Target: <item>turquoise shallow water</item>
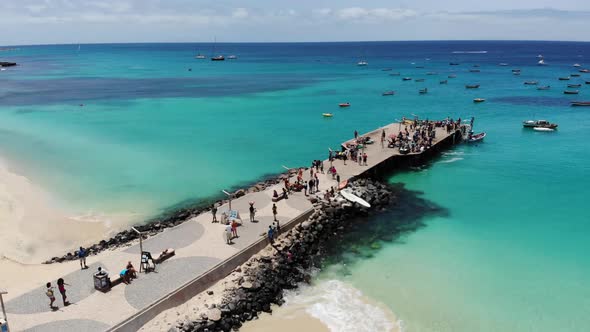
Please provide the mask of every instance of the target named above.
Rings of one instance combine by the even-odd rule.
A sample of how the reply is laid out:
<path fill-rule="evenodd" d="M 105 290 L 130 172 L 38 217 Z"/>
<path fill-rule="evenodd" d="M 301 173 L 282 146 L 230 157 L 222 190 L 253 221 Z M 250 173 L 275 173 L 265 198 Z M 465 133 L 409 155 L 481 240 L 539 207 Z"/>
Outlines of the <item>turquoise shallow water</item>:
<path fill-rule="evenodd" d="M 590 99 L 589 86 L 583 85 L 579 96 L 563 96 L 564 83 L 556 79 L 574 72 L 573 63 L 585 64 L 590 55 L 590 45 L 583 43 L 498 42 L 426 42 L 420 43 L 254 44 L 225 44 L 221 48 L 240 57 L 236 62 L 215 63 L 193 59 L 193 54 L 211 45 L 82 45 L 79 54 L 76 46 L 30 46 L 2 55 L 23 65 L 0 73 L 0 153 L 28 177 L 52 191 L 63 204 L 81 210 L 109 213 L 134 211 L 150 216 L 177 204 L 219 194 L 219 189 L 238 186 L 282 170 L 281 165 L 301 165 L 326 154 L 328 147 L 335 147 L 355 130 L 367 131 L 413 113 L 428 118 L 476 116 L 476 129 L 488 132 L 485 144 L 457 147 L 426 167 L 392 176 L 391 183 L 404 182 L 408 189 L 424 192 L 417 196 L 441 211 L 424 215 L 420 209 L 405 212 L 426 225 L 388 243 L 388 226 L 404 216 L 387 214 L 372 220 L 364 235 L 375 238 L 380 249 L 360 248 L 362 259 L 358 259 L 359 243 L 351 243 L 344 260 L 335 260 L 319 278 L 345 280 L 370 297 L 386 304 L 404 323 L 406 331 L 583 331 L 590 308 L 590 290 L 587 286 L 590 219 L 584 203 L 590 192 L 587 179 L 590 150 L 587 145 L 590 117 L 587 109 L 568 107 L 569 99 Z M 558 132 L 546 134 L 522 130 L 521 120 L 543 117 L 560 124 Z M 538 91 L 522 82 L 535 79 L 553 90 Z M 403 76 L 426 78 L 425 83 L 401 82 Z M 354 65 L 362 53 L 370 63 L 365 69 Z M 544 54 L 549 67 L 535 66 L 538 53 Z M 351 101 L 352 107 L 343 111 L 336 106 L 341 101 Z M 437 84 L 451 73 L 458 75 L 446 85 Z M 479 90 L 465 90 L 466 83 L 481 83 Z M 468 73 L 468 67 L 478 63 L 482 73 Z M 390 67 L 402 77 L 389 76 L 383 67 Z M 568 83 L 590 81 L 589 73 Z M 381 97 L 381 92 L 394 89 L 394 97 Z M 511 75 L 512 67 L 524 70 L 522 76 Z M 418 88 L 429 88 L 429 95 L 418 96 Z M 321 118 L 322 112 L 335 112 L 333 119 Z M 475 97 L 487 98 L 484 104 L 472 104 Z M 461 66 L 448 66 L 449 61 L 461 62 Z M 497 67 L 498 62 L 510 63 L 509 67 Z M 467 50 L 487 53 L 452 53 Z"/>

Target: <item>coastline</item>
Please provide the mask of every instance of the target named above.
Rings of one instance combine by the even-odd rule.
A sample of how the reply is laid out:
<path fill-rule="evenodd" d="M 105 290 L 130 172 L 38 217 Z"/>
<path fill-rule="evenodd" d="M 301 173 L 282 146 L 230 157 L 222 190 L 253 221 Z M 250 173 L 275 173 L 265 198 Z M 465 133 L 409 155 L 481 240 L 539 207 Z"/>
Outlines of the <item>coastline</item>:
<path fill-rule="evenodd" d="M 5 160 L 0 158 L 0 257 L 25 264 L 38 263 L 49 254 L 90 242 L 108 233 L 110 227 L 101 222 L 88 222 L 77 219 L 75 211 L 68 211 L 57 204 L 51 194 L 22 175 L 10 169 Z"/>

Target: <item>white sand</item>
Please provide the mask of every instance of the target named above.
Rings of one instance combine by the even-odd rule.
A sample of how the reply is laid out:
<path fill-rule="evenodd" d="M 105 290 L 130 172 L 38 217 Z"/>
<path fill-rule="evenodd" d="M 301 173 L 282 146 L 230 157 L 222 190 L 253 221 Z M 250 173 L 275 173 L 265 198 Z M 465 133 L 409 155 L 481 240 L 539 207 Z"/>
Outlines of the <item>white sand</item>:
<path fill-rule="evenodd" d="M 124 225 L 123 220 L 117 220 L 109 225 L 102 222 L 88 222 L 76 217 L 76 211 L 67 211 L 59 206 L 49 193 L 33 183 L 26 177 L 7 167 L 6 163 L 0 160 L 0 258 L 11 260 L 23 263 L 39 263 L 57 255 L 61 255 L 82 245 L 87 245 L 99 241 L 118 228 Z"/>

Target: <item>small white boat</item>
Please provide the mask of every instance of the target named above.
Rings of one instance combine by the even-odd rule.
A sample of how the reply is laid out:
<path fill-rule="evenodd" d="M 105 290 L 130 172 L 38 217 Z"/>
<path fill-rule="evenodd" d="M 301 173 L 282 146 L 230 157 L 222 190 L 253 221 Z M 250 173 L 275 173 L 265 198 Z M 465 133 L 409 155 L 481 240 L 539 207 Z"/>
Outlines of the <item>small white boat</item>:
<path fill-rule="evenodd" d="M 543 132 L 554 132 L 555 130 L 556 129 L 544 127 L 534 127 L 533 130 Z"/>
<path fill-rule="evenodd" d="M 581 67 L 581 65 L 577 63 L 572 66 L 574 67 Z"/>
<path fill-rule="evenodd" d="M 545 59 L 540 59 L 537 64 L 541 66 L 546 65 L 545 61 L 543 60 Z"/>
<path fill-rule="evenodd" d="M 358 62 L 357 65 L 358 66 L 366 66 L 369 64 L 367 63 L 369 62 L 362 60 Z"/>
<path fill-rule="evenodd" d="M 370 204 L 361 198 L 353 194 L 349 191 L 345 189 L 343 190 L 341 190 L 340 193 L 344 198 L 351 202 L 356 203 L 357 203 L 368 208 L 372 207 L 371 206 Z"/>
<path fill-rule="evenodd" d="M 237 59 L 237 56 L 235 55 L 230 55 L 229 54 L 228 59 Z"/>
<path fill-rule="evenodd" d="M 205 55 L 199 54 L 198 54 L 194 57 L 197 59 L 204 59 L 206 58 Z"/>

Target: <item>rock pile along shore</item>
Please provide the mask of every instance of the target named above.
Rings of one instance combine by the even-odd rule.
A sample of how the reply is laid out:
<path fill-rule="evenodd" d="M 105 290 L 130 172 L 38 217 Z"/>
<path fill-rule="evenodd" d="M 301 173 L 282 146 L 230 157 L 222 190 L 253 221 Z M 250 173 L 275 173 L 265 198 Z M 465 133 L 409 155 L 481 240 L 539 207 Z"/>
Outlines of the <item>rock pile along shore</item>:
<path fill-rule="evenodd" d="M 143 224 L 133 226 L 139 231 L 143 233 L 143 239 L 156 235 L 166 229 L 179 225 L 204 212 L 210 211 L 212 203 L 218 206 L 228 203 L 228 199 L 219 199 L 200 202 L 191 207 L 182 208 L 164 216 L 151 220 Z M 88 255 L 95 255 L 105 250 L 129 246 L 134 241 L 139 239 L 139 235 L 131 229 L 127 229 L 119 232 L 107 240 L 102 240 L 98 243 L 91 245 L 87 248 Z M 234 191 L 232 195 L 233 199 L 241 197 L 249 193 L 263 191 L 269 187 L 283 182 L 285 178 L 296 175 L 297 169 L 293 169 L 288 172 L 276 176 L 270 177 L 251 186 L 247 189 L 239 189 Z M 78 252 L 77 250 L 58 257 L 53 257 L 42 264 L 60 263 L 77 259 Z"/>
<path fill-rule="evenodd" d="M 199 308 L 200 316 L 178 322 L 169 332 L 181 331 L 190 332 L 205 332 L 238 330 L 244 322 L 252 320 L 262 312 L 270 313 L 272 304 L 280 305 L 284 303 L 282 290 L 297 288 L 301 282 L 310 282 L 312 268 L 320 266 L 323 249 L 339 240 L 346 232 L 348 227 L 358 218 L 365 218 L 371 213 L 379 212 L 394 203 L 395 197 L 388 186 L 369 179 L 359 179 L 349 184 L 349 190 L 371 204 L 371 208 L 366 208 L 356 203 L 351 203 L 338 195 L 330 200 L 318 200 L 314 205 L 315 210 L 309 219 L 279 237 L 272 245 L 272 249 L 268 247 L 239 267 L 229 277 L 235 286 L 225 290 L 221 303 L 204 308 Z"/>

